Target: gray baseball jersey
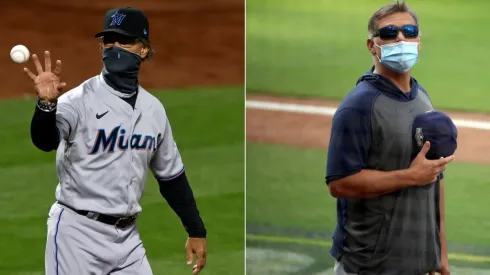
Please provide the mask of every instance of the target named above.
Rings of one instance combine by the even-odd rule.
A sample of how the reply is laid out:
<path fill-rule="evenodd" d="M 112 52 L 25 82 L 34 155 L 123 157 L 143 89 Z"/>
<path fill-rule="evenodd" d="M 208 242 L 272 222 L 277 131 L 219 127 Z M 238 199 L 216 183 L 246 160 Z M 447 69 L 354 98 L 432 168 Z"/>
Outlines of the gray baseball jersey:
<path fill-rule="evenodd" d="M 89 79 L 77 87 L 59 97 L 56 116 L 57 126 L 62 140 L 57 150 L 56 165 L 59 183 L 56 189 L 56 200 L 77 209 L 112 215 L 131 215 L 141 212 L 140 200 L 144 191 L 148 168 L 158 180 L 169 180 L 181 174 L 184 168 L 180 154 L 173 137 L 172 130 L 163 105 L 158 99 L 140 87 L 134 109 L 120 98 L 128 96 L 111 88 L 105 81 L 102 74 Z"/>

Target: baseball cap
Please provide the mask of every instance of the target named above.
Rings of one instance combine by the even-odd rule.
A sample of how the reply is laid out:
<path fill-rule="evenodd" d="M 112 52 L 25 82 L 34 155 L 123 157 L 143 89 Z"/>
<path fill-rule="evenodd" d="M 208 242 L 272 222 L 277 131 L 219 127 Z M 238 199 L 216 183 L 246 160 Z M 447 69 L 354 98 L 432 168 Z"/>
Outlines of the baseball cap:
<path fill-rule="evenodd" d="M 457 148 L 457 142 L 458 130 L 450 117 L 446 114 L 436 110 L 423 113 L 417 116 L 414 120 L 412 127 L 413 146 L 414 150 L 412 156 L 415 157 L 423 146 L 426 141 L 430 141 L 430 148 L 426 156 L 429 159 L 438 159 L 442 157 L 447 157 L 454 154 Z"/>
<path fill-rule="evenodd" d="M 99 37 L 103 36 L 108 33 L 116 33 L 135 38 L 140 38 L 145 40 L 149 42 L 149 22 L 145 14 L 140 10 L 136 8 L 129 7 L 113 8 L 107 12 L 104 17 L 103 31 L 96 34 L 95 37 Z"/>

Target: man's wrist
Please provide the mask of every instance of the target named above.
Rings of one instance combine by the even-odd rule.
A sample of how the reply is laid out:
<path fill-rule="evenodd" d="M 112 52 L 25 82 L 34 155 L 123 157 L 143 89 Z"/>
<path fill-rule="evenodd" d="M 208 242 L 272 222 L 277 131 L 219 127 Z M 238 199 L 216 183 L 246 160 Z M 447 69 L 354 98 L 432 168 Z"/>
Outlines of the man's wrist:
<path fill-rule="evenodd" d="M 408 169 L 404 169 L 400 170 L 397 171 L 397 176 L 400 183 L 402 183 L 403 187 L 409 187 L 414 186 L 418 184 L 417 180 L 415 179 L 413 173 L 409 167 Z"/>
<path fill-rule="evenodd" d="M 39 110 L 46 112 L 52 112 L 55 110 L 56 110 L 57 105 L 57 101 L 54 101 L 54 102 L 38 99 L 37 103 L 36 105 Z"/>
<path fill-rule="evenodd" d="M 201 223 L 198 225 L 197 226 L 193 226 L 193 228 L 186 227 L 186 230 L 190 238 L 206 238 L 207 234 L 207 231 L 204 226 L 201 220 Z"/>

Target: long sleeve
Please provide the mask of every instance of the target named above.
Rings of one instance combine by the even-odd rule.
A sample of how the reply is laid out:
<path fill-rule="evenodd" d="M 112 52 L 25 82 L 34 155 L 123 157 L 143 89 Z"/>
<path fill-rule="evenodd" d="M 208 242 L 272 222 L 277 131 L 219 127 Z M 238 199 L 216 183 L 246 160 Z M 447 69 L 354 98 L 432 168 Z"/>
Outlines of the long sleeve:
<path fill-rule="evenodd" d="M 200 216 L 193 193 L 185 173 L 184 172 L 175 178 L 167 181 L 159 180 L 158 181 L 161 193 L 171 207 L 181 220 L 183 225 L 190 237 L 198 237 L 205 238 L 207 233 L 203 222 Z"/>
<path fill-rule="evenodd" d="M 33 117 L 31 121 L 31 125 L 30 129 L 31 139 L 34 145 L 41 150 L 47 152 L 54 150 L 58 147 L 60 140 L 60 133 L 57 127 L 56 118 L 56 109 L 52 111 L 48 112 L 42 110 L 36 105 L 35 111 Z"/>
<path fill-rule="evenodd" d="M 31 123 L 30 131 L 31 133 L 31 139 L 34 145 L 41 150 L 47 152 L 57 149 L 60 141 L 64 139 L 67 141 L 77 125 L 79 117 L 73 102 L 70 99 L 67 94 L 63 94 L 58 100 L 56 108 L 51 111 L 45 111 L 38 107 L 39 101 L 36 105 L 34 114 Z"/>
<path fill-rule="evenodd" d="M 178 148 L 174 139 L 170 123 L 163 108 L 162 109 L 162 134 L 158 136 L 157 143 L 157 149 L 150 164 L 150 168 L 159 184 L 160 192 L 174 211 L 179 217 L 186 230 L 190 237 L 206 237 L 206 230 L 203 222 L 200 216 L 192 190 L 186 176 L 184 165 Z"/>

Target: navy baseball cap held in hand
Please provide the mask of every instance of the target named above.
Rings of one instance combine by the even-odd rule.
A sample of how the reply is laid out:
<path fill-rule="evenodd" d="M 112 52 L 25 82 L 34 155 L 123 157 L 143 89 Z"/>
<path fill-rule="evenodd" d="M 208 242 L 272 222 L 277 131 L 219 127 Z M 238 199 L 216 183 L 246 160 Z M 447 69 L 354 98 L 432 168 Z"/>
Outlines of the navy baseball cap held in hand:
<path fill-rule="evenodd" d="M 101 37 L 109 33 L 116 33 L 127 36 L 132 38 L 136 38 L 143 39 L 149 42 L 149 23 L 148 19 L 144 13 L 140 10 L 136 8 L 128 7 L 124 7 L 120 8 L 115 8 L 110 10 L 105 14 L 104 18 L 103 31 L 96 34 L 95 37 Z"/>
<path fill-rule="evenodd" d="M 438 111 L 428 111 L 417 116 L 414 120 L 412 127 L 412 133 L 414 148 L 413 156 L 417 155 L 426 141 L 430 141 L 430 148 L 426 156 L 427 159 L 438 159 L 442 157 L 447 157 L 453 155 L 457 148 L 457 142 L 458 130 L 450 117 L 445 113 Z"/>

